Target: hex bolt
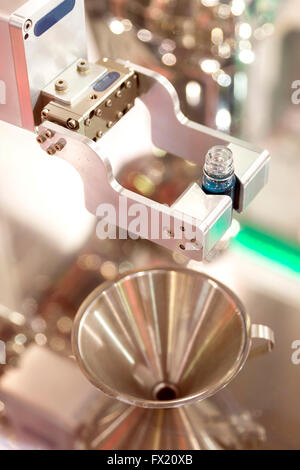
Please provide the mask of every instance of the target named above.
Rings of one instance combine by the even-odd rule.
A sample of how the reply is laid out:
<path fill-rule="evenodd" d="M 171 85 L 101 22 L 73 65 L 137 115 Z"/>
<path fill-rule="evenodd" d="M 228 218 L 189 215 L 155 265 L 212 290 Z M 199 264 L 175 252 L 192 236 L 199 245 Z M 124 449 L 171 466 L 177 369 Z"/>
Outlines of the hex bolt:
<path fill-rule="evenodd" d="M 29 19 L 27 19 L 24 24 L 24 28 L 23 26 L 25 32 L 27 32 L 31 29 L 32 25 L 32 21 Z"/>
<path fill-rule="evenodd" d="M 55 154 L 56 152 L 56 150 L 54 146 L 49 146 L 46 151 L 48 154 L 48 155 L 52 155 L 51 156 Z"/>
<path fill-rule="evenodd" d="M 77 64 L 77 71 L 80 73 L 84 73 L 88 72 L 90 68 L 89 64 L 85 59 L 81 59 Z"/>
<path fill-rule="evenodd" d="M 68 88 L 68 84 L 65 80 L 61 79 L 60 79 L 55 82 L 55 90 L 59 92 L 63 92 L 64 91 Z"/>
<path fill-rule="evenodd" d="M 73 129 L 71 130 L 77 129 L 79 125 L 77 121 L 73 119 L 69 119 L 67 122 L 67 124 L 68 128 Z"/>

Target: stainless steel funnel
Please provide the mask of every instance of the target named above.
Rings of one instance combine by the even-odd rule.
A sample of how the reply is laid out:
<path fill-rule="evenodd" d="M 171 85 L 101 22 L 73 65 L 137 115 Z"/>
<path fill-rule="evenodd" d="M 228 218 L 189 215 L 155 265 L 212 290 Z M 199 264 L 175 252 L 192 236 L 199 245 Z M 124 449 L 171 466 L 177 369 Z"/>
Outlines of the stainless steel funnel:
<path fill-rule="evenodd" d="M 127 405 L 117 400 L 113 400 L 103 395 L 99 408 L 92 422 L 84 429 L 81 437 L 84 448 L 96 450 L 205 450 L 236 449 L 259 449 L 267 436 L 265 430 L 246 409 L 239 404 L 234 395 L 227 389 L 208 399 L 182 407 L 165 409 L 144 408 Z"/>
<path fill-rule="evenodd" d="M 253 336 L 267 339 L 267 345 L 270 350 L 273 343 L 272 331 L 267 327 L 260 325 L 251 325 L 250 319 L 239 300 L 230 290 L 215 280 L 201 273 L 186 269 L 168 268 L 160 268 L 126 274 L 115 283 L 105 283 L 91 293 L 80 308 L 74 323 L 73 336 L 73 348 L 80 365 L 87 378 L 98 388 L 107 394 L 124 402 L 142 407 L 163 408 L 175 407 L 203 399 L 215 393 L 231 381 L 239 371 L 248 357 Z"/>

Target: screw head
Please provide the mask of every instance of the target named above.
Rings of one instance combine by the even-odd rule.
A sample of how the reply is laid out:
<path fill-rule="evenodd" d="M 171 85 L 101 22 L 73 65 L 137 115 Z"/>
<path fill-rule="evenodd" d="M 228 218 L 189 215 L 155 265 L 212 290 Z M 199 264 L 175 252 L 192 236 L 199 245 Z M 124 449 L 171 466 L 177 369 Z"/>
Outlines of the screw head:
<path fill-rule="evenodd" d="M 98 138 L 101 138 L 103 136 L 103 132 L 102 131 L 98 131 L 96 135 L 97 135 Z"/>
<path fill-rule="evenodd" d="M 129 110 L 133 107 L 133 104 L 132 103 L 128 103 L 126 107 L 128 111 Z"/>
<path fill-rule="evenodd" d="M 41 115 L 44 119 L 45 118 L 47 117 L 49 113 L 49 109 L 46 109 L 46 108 L 42 110 Z"/>
<path fill-rule="evenodd" d="M 67 122 L 67 126 L 71 129 L 73 130 L 78 128 L 79 126 L 78 122 L 77 121 L 73 119 L 69 119 Z"/>
<path fill-rule="evenodd" d="M 117 114 L 117 118 L 120 119 L 122 118 L 123 114 L 122 110 L 121 112 L 120 110 Z"/>
<path fill-rule="evenodd" d="M 111 128 L 113 126 L 113 122 L 112 121 L 108 121 L 107 126 L 109 128 Z"/>
<path fill-rule="evenodd" d="M 44 132 L 46 133 L 44 134 L 46 138 L 52 138 L 54 134 L 50 129 L 48 129 Z"/>
<path fill-rule="evenodd" d="M 84 122 L 85 126 L 89 127 L 91 124 L 91 119 L 87 118 Z"/>
<path fill-rule="evenodd" d="M 174 238 L 174 232 L 167 227 L 163 228 L 163 231 L 164 235 L 168 237 L 168 239 L 170 239 Z"/>
<path fill-rule="evenodd" d="M 110 99 L 108 99 L 105 104 L 107 107 L 111 107 L 112 105 L 112 100 Z"/>
<path fill-rule="evenodd" d="M 129 79 L 126 83 L 126 88 L 130 89 L 132 87 L 132 83 Z"/>
<path fill-rule="evenodd" d="M 56 141 L 55 148 L 57 151 L 61 151 L 64 147 L 65 146 L 62 142 L 58 141 L 57 143 Z"/>
<path fill-rule="evenodd" d="M 43 135 L 38 135 L 36 138 L 37 142 L 40 144 L 44 143 L 46 141 L 46 137 Z"/>
<path fill-rule="evenodd" d="M 31 29 L 32 25 L 32 21 L 29 19 L 28 18 L 25 22 L 23 27 L 25 32 L 27 32 Z"/>
<path fill-rule="evenodd" d="M 55 90 L 61 92 L 65 91 L 68 87 L 68 83 L 64 80 L 62 79 L 60 79 L 55 82 Z"/>
<path fill-rule="evenodd" d="M 122 94 L 121 90 L 118 90 L 116 93 L 116 97 L 119 98 L 123 97 L 122 96 Z"/>
<path fill-rule="evenodd" d="M 77 71 L 80 73 L 84 73 L 88 72 L 90 68 L 89 63 L 84 59 L 82 59 L 78 61 L 77 66 Z"/>
<path fill-rule="evenodd" d="M 56 152 L 56 150 L 54 146 L 49 146 L 51 147 L 48 147 L 46 151 L 48 154 L 49 155 L 54 155 Z"/>
<path fill-rule="evenodd" d="M 102 110 L 101 109 L 97 109 L 95 113 L 97 117 L 101 117 L 102 113 Z"/>

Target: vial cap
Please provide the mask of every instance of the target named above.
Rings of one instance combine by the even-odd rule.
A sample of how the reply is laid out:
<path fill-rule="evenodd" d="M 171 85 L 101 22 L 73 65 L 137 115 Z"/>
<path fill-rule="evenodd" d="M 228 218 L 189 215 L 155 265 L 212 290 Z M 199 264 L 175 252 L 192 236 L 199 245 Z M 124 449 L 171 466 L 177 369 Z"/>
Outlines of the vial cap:
<path fill-rule="evenodd" d="M 228 147 L 224 146 L 213 146 L 208 152 L 205 158 L 204 170 L 207 175 L 212 177 L 223 178 L 227 177 L 233 174 L 234 170 L 233 153 Z"/>

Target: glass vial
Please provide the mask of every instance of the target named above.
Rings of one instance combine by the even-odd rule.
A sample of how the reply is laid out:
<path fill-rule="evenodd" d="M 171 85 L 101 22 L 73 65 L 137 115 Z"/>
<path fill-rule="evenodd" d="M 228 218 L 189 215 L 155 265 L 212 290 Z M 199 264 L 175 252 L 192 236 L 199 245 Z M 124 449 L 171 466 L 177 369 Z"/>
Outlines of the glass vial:
<path fill-rule="evenodd" d="M 233 153 L 227 146 L 213 146 L 208 152 L 205 158 L 205 163 L 203 169 L 202 189 L 208 194 L 212 194 L 229 195 L 234 203 L 234 192 L 236 180 L 234 172 Z"/>

